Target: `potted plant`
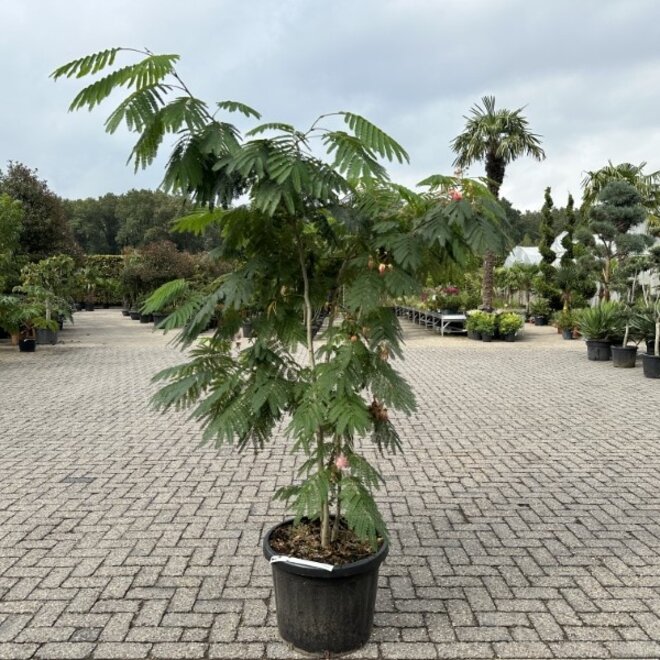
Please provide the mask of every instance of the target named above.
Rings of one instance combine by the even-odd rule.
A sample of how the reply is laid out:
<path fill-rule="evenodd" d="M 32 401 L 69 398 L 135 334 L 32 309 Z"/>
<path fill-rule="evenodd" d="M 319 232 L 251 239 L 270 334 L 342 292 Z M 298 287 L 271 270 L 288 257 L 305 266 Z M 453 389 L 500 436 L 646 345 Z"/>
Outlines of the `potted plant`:
<path fill-rule="evenodd" d="M 655 302 L 647 305 L 636 313 L 633 317 L 632 323 L 638 331 L 647 341 L 647 352 L 642 357 L 644 375 L 649 378 L 660 378 L 660 300 L 656 300 Z M 650 326 L 653 330 L 653 335 L 650 334 Z"/>
<path fill-rule="evenodd" d="M 557 312 L 552 316 L 553 323 L 562 334 L 563 340 L 572 340 L 574 330 L 577 324 L 575 315 L 570 309 L 564 309 Z"/>
<path fill-rule="evenodd" d="M 611 341 L 617 330 L 619 315 L 618 305 L 613 302 L 602 302 L 596 306 L 580 310 L 576 317 L 578 326 L 581 333 L 586 339 L 588 359 L 594 361 L 607 361 L 611 359 Z"/>
<path fill-rule="evenodd" d="M 624 327 L 623 338 L 620 345 L 613 343 L 611 347 L 613 366 L 619 368 L 635 368 L 638 348 L 638 343 L 642 340 L 643 336 L 636 327 L 633 312 L 630 308 L 621 306 L 620 314 L 621 322 Z M 629 345 L 629 341 L 635 342 L 635 345 Z"/>
<path fill-rule="evenodd" d="M 547 325 L 550 314 L 550 309 L 549 300 L 541 297 L 542 298 L 537 298 L 530 303 L 530 312 L 536 326 L 543 326 Z"/>
<path fill-rule="evenodd" d="M 486 312 L 480 312 L 478 324 L 478 331 L 481 335 L 481 340 L 484 342 L 491 342 L 494 337 L 496 329 L 496 319 L 495 314 Z"/>
<path fill-rule="evenodd" d="M 523 320 L 519 314 L 510 312 L 506 312 L 499 315 L 498 324 L 500 335 L 502 335 L 505 341 L 514 342 L 518 331 L 523 325 Z"/>
<path fill-rule="evenodd" d="M 420 195 L 390 184 L 380 158 L 407 160 L 406 152 L 392 138 L 360 116 L 345 112 L 323 116 L 302 132 L 286 124 L 259 124 L 242 142 L 235 127 L 218 121 L 204 102 L 194 98 L 187 106 L 178 98 L 171 102 L 178 112 L 155 112 L 153 119 L 128 125 L 152 138 L 139 140 L 134 153 L 139 163 L 153 160 L 154 131 L 171 132 L 173 121 L 181 136 L 165 177 L 195 198 L 200 212 L 179 221 L 178 229 L 199 232 L 216 225 L 224 238 L 216 254 L 237 261 L 236 269 L 177 309 L 164 323 L 166 327 L 180 320 L 179 344 L 192 350 L 184 363 L 155 376 L 164 385 L 153 401 L 160 408 L 193 409 L 193 416 L 203 425 L 203 441 L 258 450 L 270 441 L 288 441 L 305 456 L 293 484 L 279 488 L 274 496 L 291 504 L 294 516 L 265 532 L 262 550 L 272 566 L 278 624 L 283 639 L 308 652 L 325 654 L 346 652 L 364 644 L 371 633 L 379 567 L 389 551 L 386 526 L 373 497 L 383 478 L 360 451 L 360 442 L 369 437 L 381 452 L 400 450 L 400 440 L 389 411 L 411 414 L 415 408 L 413 392 L 392 365 L 401 354 L 400 327 L 388 301 L 418 292 L 426 264 L 448 264 L 452 255 L 472 252 L 478 246 L 502 246 L 503 211 L 481 182 L 437 176 L 424 180 L 429 192 Z M 133 73 L 132 100 L 144 96 L 165 109 L 168 89 L 181 84 L 174 67 L 177 57 L 143 52 L 144 59 L 123 72 Z M 67 63 L 54 76 L 83 76 L 112 64 L 120 48 Z M 232 341 L 249 309 L 256 335 L 250 345 L 236 352 Z M 320 342 L 314 338 L 313 322 L 321 309 L 329 314 Z M 201 337 L 220 304 L 224 305 L 222 320 L 211 336 Z M 258 116 L 254 110 L 234 102 L 220 102 L 220 109 Z M 148 304 L 159 305 L 172 291 L 167 283 L 155 291 Z M 80 95 L 92 108 L 96 82 Z M 239 194 L 250 200 L 246 205 L 223 209 Z M 323 159 L 312 145 L 321 143 L 328 154 Z M 449 188 L 463 190 L 460 200 L 447 194 Z M 103 82 L 113 89 L 120 85 L 112 75 Z M 344 122 L 343 130 L 330 128 L 333 120 Z M 186 166 L 193 157 L 199 168 Z M 283 424 L 284 434 L 274 433 Z"/>
<path fill-rule="evenodd" d="M 30 321 L 25 321 L 20 330 L 18 344 L 20 352 L 34 352 L 36 349 L 36 328 L 32 325 Z"/>
<path fill-rule="evenodd" d="M 476 309 L 474 310 L 469 310 L 466 314 L 466 326 L 467 334 L 470 339 L 481 341 L 482 338 L 480 328 L 481 318 L 485 312 Z"/>

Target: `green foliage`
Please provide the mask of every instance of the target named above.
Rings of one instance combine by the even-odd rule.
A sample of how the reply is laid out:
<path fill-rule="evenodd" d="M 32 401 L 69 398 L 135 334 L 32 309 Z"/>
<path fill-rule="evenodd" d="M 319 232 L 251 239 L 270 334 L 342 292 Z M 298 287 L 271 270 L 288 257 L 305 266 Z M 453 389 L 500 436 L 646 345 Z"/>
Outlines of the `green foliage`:
<path fill-rule="evenodd" d="M 451 148 L 457 154 L 454 164 L 461 168 L 466 168 L 478 161 L 485 161 L 487 175 L 491 192 L 497 197 L 503 180 L 506 166 L 523 155 L 531 156 L 537 160 L 543 160 L 546 155 L 540 145 L 540 136 L 530 131 L 528 121 L 522 114 L 523 107 L 512 111 L 505 109 L 495 110 L 495 96 L 484 96 L 482 100 L 482 106 L 476 105 L 471 109 L 471 115 L 466 118 L 465 130 L 451 141 Z"/>
<path fill-rule="evenodd" d="M 19 249 L 19 241 L 22 228 L 23 210 L 21 203 L 6 194 L 0 194 L 0 293 L 6 290 L 12 279 L 16 277 L 17 265 L 16 253 Z"/>
<path fill-rule="evenodd" d="M 488 335 L 494 335 L 497 325 L 496 315 L 492 313 L 487 312 L 483 312 L 479 314 L 476 326 L 476 331 Z"/>
<path fill-rule="evenodd" d="M 79 253 L 73 239 L 62 200 L 50 191 L 45 181 L 38 179 L 38 172 L 18 163 L 10 162 L 6 172 L 0 171 L 0 194 L 6 194 L 21 203 L 23 211 L 19 244 L 21 253 L 30 261 L 35 261 L 54 254 L 64 253 L 75 256 Z"/>
<path fill-rule="evenodd" d="M 409 414 L 416 408 L 413 393 L 391 363 L 401 355 L 401 329 L 389 305 L 393 299 L 419 292 L 418 282 L 447 265 L 464 263 L 476 252 L 503 244 L 504 214 L 484 185 L 465 179 L 459 181 L 464 193 L 460 203 L 438 193 L 447 180 L 436 176 L 425 181 L 431 190 L 419 194 L 391 183 L 381 159 L 407 161 L 407 154 L 397 142 L 361 116 L 345 112 L 323 115 L 304 132 L 284 123 L 261 124 L 241 138 L 236 128 L 207 116 L 202 102 L 166 102 L 166 76 L 174 77 L 173 86 L 189 91 L 170 67 L 172 59 L 152 83 L 162 85 L 158 99 L 136 80 L 135 86 L 152 105 L 128 126 L 140 134 L 133 155 L 140 166 L 149 163 L 166 128 L 176 126 L 181 136 L 167 166 L 166 185 L 197 200 L 198 211 L 178 222 L 178 228 L 200 232 L 216 229 L 221 238 L 213 257 L 235 267 L 202 286 L 193 286 L 190 277 L 175 273 L 147 300 L 146 309 L 176 306 L 165 324 L 182 325 L 176 341 L 190 351 L 188 362 L 157 374 L 156 380 L 164 384 L 153 400 L 160 409 L 188 410 L 202 426 L 203 441 L 259 450 L 270 441 L 282 441 L 275 430 L 287 419 L 285 442 L 305 455 L 298 483 L 279 490 L 277 496 L 290 501 L 296 517 L 321 518 L 321 544 L 330 544 L 330 507 L 359 535 L 373 542 L 387 533 L 373 497 L 381 478 L 359 452 L 359 443 L 370 438 L 380 452 L 395 452 L 402 446 L 388 410 Z M 128 289 L 138 291 L 144 278 L 139 261 L 145 252 L 128 256 L 123 278 Z M 253 340 L 236 350 L 234 336 L 246 317 L 253 323 Z M 81 97 L 90 108 L 104 96 L 93 88 Z M 219 107 L 255 116 L 254 110 L 224 101 Z M 247 204 L 230 208 L 233 193 L 245 191 Z M 214 317 L 219 320 L 212 336 L 200 337 Z M 338 119 L 345 123 L 342 131 L 330 125 Z"/>
<path fill-rule="evenodd" d="M 550 314 L 550 304 L 548 299 L 540 297 L 541 298 L 537 298 L 530 303 L 530 312 L 533 316 L 544 317 L 548 317 Z"/>
<path fill-rule="evenodd" d="M 625 266 L 628 259 L 645 251 L 654 242 L 651 237 L 643 233 L 631 234 L 630 230 L 645 221 L 646 213 L 641 203 L 641 196 L 634 186 L 624 181 L 615 180 L 607 184 L 599 194 L 597 201 L 590 209 L 589 218 L 589 231 L 596 237 L 596 241 L 590 236 L 583 237 L 583 242 L 589 247 L 599 272 L 601 289 L 600 296 L 609 301 L 612 285 L 615 284 L 616 270 Z"/>
<path fill-rule="evenodd" d="M 552 322 L 560 331 L 571 330 L 576 327 L 577 323 L 576 315 L 573 311 L 566 309 L 555 312 L 552 317 Z"/>
<path fill-rule="evenodd" d="M 505 335 L 517 332 L 523 325 L 523 320 L 519 314 L 509 312 L 500 314 L 497 320 L 498 327 L 501 334 Z"/>
<path fill-rule="evenodd" d="M 605 301 L 596 306 L 576 311 L 577 324 L 582 335 L 587 339 L 592 340 L 605 341 L 612 340 L 621 333 L 620 314 L 621 307 L 617 303 Z"/>
<path fill-rule="evenodd" d="M 608 184 L 614 181 L 624 182 L 634 187 L 640 195 L 641 203 L 646 211 L 650 228 L 660 226 L 660 170 L 646 174 L 643 170 L 647 164 L 643 161 L 639 166 L 628 163 L 622 163 L 615 165 L 609 160 L 607 165 L 596 171 L 589 171 L 582 182 L 583 192 L 583 203 L 581 209 L 584 215 L 588 215 L 591 208 L 597 201 L 601 193 Z"/>

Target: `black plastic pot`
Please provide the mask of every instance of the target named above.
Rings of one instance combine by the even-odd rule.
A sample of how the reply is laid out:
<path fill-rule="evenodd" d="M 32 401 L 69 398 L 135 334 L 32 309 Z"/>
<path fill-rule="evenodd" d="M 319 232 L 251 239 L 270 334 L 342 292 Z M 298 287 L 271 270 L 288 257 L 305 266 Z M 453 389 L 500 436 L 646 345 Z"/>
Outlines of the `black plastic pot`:
<path fill-rule="evenodd" d="M 168 316 L 165 314 L 154 313 L 152 316 L 154 325 L 157 326 Z"/>
<path fill-rule="evenodd" d="M 612 345 L 611 348 L 613 366 L 620 368 L 631 368 L 635 367 L 637 351 L 637 346 L 628 347 L 616 346 Z"/>
<path fill-rule="evenodd" d="M 537 326 L 547 326 L 548 322 L 548 321 L 547 317 L 543 316 L 535 316 L 534 318 L 536 327 Z"/>
<path fill-rule="evenodd" d="M 242 325 L 242 336 L 247 339 L 251 339 L 253 330 L 251 322 L 244 322 Z"/>
<path fill-rule="evenodd" d="M 153 322 L 153 318 L 152 314 L 141 314 L 139 319 L 141 324 L 151 323 Z"/>
<path fill-rule="evenodd" d="M 85 311 L 95 311 L 95 305 L 92 303 L 85 303 Z"/>
<path fill-rule="evenodd" d="M 141 319 L 141 315 L 139 311 L 135 310 L 130 310 L 129 313 L 131 320 L 135 320 L 138 321 Z"/>
<path fill-rule="evenodd" d="M 36 339 L 20 339 L 18 344 L 20 352 L 35 352 L 36 348 Z"/>
<path fill-rule="evenodd" d="M 503 337 L 504 341 L 509 342 L 515 342 L 516 337 L 516 333 L 515 332 L 511 332 L 503 335 Z"/>
<path fill-rule="evenodd" d="M 587 348 L 587 356 L 590 361 L 609 361 L 612 355 L 610 342 L 593 340 L 586 340 Z"/>
<path fill-rule="evenodd" d="M 58 335 L 57 331 L 53 331 L 48 329 L 37 329 L 36 333 L 36 340 L 38 344 L 48 344 L 55 345 L 58 340 Z"/>
<path fill-rule="evenodd" d="M 563 329 L 562 332 L 562 336 L 564 340 L 572 340 L 573 338 L 573 330 L 571 329 Z"/>
<path fill-rule="evenodd" d="M 130 315 L 130 310 L 128 309 L 122 309 L 121 311 L 123 316 L 129 317 Z"/>
<path fill-rule="evenodd" d="M 654 355 L 654 347 L 655 339 L 653 338 L 646 341 L 646 353 L 649 355 Z"/>
<path fill-rule="evenodd" d="M 481 340 L 484 342 L 492 342 L 493 338 L 493 333 L 483 333 L 482 331 L 481 336 Z"/>
<path fill-rule="evenodd" d="M 371 635 L 377 590 L 379 566 L 388 554 L 389 545 L 385 542 L 375 554 L 365 559 L 335 568 L 331 571 L 283 562 L 271 563 L 273 576 L 278 626 L 281 637 L 300 650 L 314 654 L 345 653 L 365 645 Z M 263 553 L 269 561 L 276 555 L 269 542 L 272 532 L 281 526 L 293 524 L 291 519 L 268 530 L 263 540 Z"/>
<path fill-rule="evenodd" d="M 660 378 L 660 356 L 656 356 L 647 354 L 642 356 L 643 358 L 643 372 L 645 377 L 650 378 Z"/>

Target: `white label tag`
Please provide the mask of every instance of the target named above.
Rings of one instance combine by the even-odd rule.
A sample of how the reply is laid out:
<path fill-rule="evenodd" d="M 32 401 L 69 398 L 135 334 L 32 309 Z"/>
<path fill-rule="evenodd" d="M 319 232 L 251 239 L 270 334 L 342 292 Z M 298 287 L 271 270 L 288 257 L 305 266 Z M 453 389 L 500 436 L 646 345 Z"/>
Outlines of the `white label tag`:
<path fill-rule="evenodd" d="M 270 559 L 270 563 L 275 563 L 282 562 L 302 566 L 330 571 L 334 569 L 334 565 L 318 562 L 282 555 L 275 555 Z"/>

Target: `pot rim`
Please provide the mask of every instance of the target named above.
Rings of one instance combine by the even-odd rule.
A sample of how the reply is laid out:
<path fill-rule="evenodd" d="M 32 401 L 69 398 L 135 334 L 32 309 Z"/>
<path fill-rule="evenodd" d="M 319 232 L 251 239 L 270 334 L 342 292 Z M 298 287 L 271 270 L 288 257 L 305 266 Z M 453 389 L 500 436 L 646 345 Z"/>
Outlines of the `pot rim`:
<path fill-rule="evenodd" d="M 292 525 L 295 518 L 288 518 L 268 529 L 263 537 L 262 548 L 265 557 L 273 567 L 285 572 L 307 577 L 329 579 L 343 578 L 362 573 L 366 573 L 376 570 L 389 553 L 389 543 L 385 538 L 379 549 L 373 554 L 363 559 L 339 566 L 334 566 L 332 570 L 288 563 L 283 561 L 272 563 L 271 559 L 278 555 L 270 545 L 270 538 L 275 530 L 286 525 Z"/>

